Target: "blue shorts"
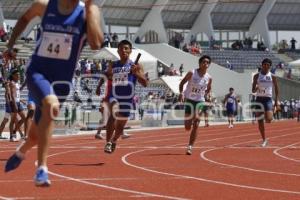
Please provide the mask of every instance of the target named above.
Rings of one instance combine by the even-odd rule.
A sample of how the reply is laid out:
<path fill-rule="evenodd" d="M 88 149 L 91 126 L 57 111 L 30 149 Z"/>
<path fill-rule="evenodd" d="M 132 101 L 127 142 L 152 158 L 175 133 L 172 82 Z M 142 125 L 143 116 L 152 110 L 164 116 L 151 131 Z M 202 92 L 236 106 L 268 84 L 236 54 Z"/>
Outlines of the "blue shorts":
<path fill-rule="evenodd" d="M 235 115 L 235 109 L 233 108 L 226 108 L 226 111 L 228 116 L 231 115 Z"/>
<path fill-rule="evenodd" d="M 20 112 L 24 110 L 25 109 L 22 103 L 20 102 L 15 103 L 17 104 L 17 112 Z"/>
<path fill-rule="evenodd" d="M 126 100 L 124 99 L 120 100 L 119 98 L 119 100 L 115 98 L 111 97 L 109 99 L 109 103 L 115 102 L 114 101 L 118 103 L 119 109 L 118 113 L 124 117 L 129 117 L 132 109 L 134 108 L 132 107 L 134 107 L 131 99 L 126 99 Z"/>
<path fill-rule="evenodd" d="M 30 90 L 28 94 L 28 99 L 27 104 L 29 105 L 33 105 L 34 107 L 35 103 L 32 96 Z"/>
<path fill-rule="evenodd" d="M 11 107 L 8 102 L 7 104 L 6 102 L 5 107 L 5 112 L 7 113 L 11 113 L 12 112 Z"/>
<path fill-rule="evenodd" d="M 18 113 L 23 111 L 24 109 L 24 108 L 21 102 L 16 102 L 17 110 L 15 112 Z M 11 106 L 13 106 L 8 104 L 10 103 L 6 103 L 5 108 L 6 113 L 14 113 L 14 111 L 13 110 Z"/>
<path fill-rule="evenodd" d="M 259 97 L 259 95 L 256 99 L 255 103 L 259 105 L 256 105 L 256 109 L 261 109 L 262 107 L 260 106 L 263 106 L 264 112 L 271 111 L 273 111 L 273 102 L 271 97 Z"/>
<path fill-rule="evenodd" d="M 40 119 L 41 115 L 41 112 L 42 100 L 46 97 L 50 95 L 55 95 L 57 96 L 60 103 L 63 103 L 66 99 L 69 93 L 70 89 L 70 85 L 68 84 L 63 84 L 61 83 L 57 84 L 53 84 L 56 82 L 47 79 L 43 74 L 37 72 L 27 71 L 27 85 L 29 92 L 30 90 L 30 95 L 36 105 L 36 109 L 35 113 L 34 120 L 37 124 Z"/>

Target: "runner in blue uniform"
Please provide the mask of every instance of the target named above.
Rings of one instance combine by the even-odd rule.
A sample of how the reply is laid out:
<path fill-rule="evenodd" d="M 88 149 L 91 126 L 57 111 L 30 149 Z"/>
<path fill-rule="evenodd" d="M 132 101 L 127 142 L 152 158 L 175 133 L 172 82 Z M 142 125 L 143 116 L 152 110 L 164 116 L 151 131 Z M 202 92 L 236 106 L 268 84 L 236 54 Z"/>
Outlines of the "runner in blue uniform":
<path fill-rule="evenodd" d="M 103 35 L 100 26 L 100 13 L 97 5 L 91 0 L 85 0 L 85 3 L 78 0 L 36 0 L 18 21 L 9 40 L 7 54 L 9 54 L 16 40 L 28 24 L 33 18 L 38 16 L 42 18 L 40 32 L 40 36 L 28 67 L 26 75 L 27 81 L 27 86 L 33 98 L 36 105 L 36 110 L 33 123 L 30 128 L 28 138 L 25 143 L 18 147 L 16 153 L 11 156 L 8 160 L 5 167 L 6 172 L 17 168 L 23 159 L 26 152 L 34 146 L 38 145 L 38 168 L 34 179 L 36 186 L 50 186 L 50 180 L 48 179 L 47 160 L 48 151 L 52 132 L 54 124 L 53 119 L 58 116 L 60 103 L 63 103 L 69 93 L 71 82 L 79 55 L 86 41 L 87 40 L 92 49 L 99 49 L 103 40 Z"/>
<path fill-rule="evenodd" d="M 118 139 L 122 134 L 125 126 L 130 115 L 130 111 L 133 107 L 132 101 L 133 103 L 134 92 L 136 81 L 138 81 L 142 86 L 146 87 L 148 82 L 144 74 L 143 68 L 137 63 L 135 63 L 129 58 L 132 51 L 132 44 L 126 40 L 122 40 L 118 45 L 118 53 L 121 59 L 111 64 L 110 63 L 107 73 L 112 76 L 112 90 L 109 96 L 109 106 L 111 113 L 108 120 L 107 125 L 107 142 L 104 149 L 105 153 L 112 153 L 116 147 L 116 143 Z M 117 106 L 117 112 L 112 111 L 114 106 Z"/>
<path fill-rule="evenodd" d="M 234 93 L 234 88 L 229 88 L 229 93 L 225 96 L 224 103 L 226 107 L 227 114 L 229 126 L 229 128 L 233 128 L 233 126 L 234 116 L 237 110 L 237 99 L 235 94 Z"/>

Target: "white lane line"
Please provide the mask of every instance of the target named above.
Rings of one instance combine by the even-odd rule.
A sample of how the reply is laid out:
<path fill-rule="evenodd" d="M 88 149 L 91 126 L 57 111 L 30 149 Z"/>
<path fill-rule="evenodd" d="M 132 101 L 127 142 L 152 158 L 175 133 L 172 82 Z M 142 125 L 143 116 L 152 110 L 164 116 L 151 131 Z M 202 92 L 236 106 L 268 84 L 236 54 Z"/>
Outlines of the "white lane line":
<path fill-rule="evenodd" d="M 205 182 L 222 185 L 230 186 L 240 188 L 250 189 L 255 190 L 273 192 L 286 193 L 291 194 L 295 194 L 300 195 L 300 191 L 281 190 L 277 189 L 268 188 L 252 186 L 248 185 L 236 184 L 222 181 L 218 181 L 209 179 L 202 178 L 190 176 L 182 175 L 171 173 L 164 172 L 156 170 L 149 169 L 147 168 L 132 164 L 127 161 L 128 157 L 134 154 L 140 153 L 148 150 L 141 150 L 133 152 L 127 154 L 122 157 L 122 161 L 125 165 L 145 171 L 149 172 L 163 175 L 172 176 L 185 179 L 194 180 L 198 181 Z"/>
<path fill-rule="evenodd" d="M 132 177 L 134 178 L 111 178 L 107 177 L 109 178 L 81 178 L 77 180 L 88 181 L 113 181 L 117 180 L 119 181 L 136 180 L 141 180 L 137 178 Z M 33 179 L 27 179 L 25 180 L 0 180 L 0 183 L 10 183 L 29 182 L 33 182 Z M 54 182 L 62 182 L 66 180 L 58 179 L 50 179 Z"/>
<path fill-rule="evenodd" d="M 173 196 L 169 196 L 152 193 L 136 191 L 136 190 L 125 189 L 117 187 L 110 186 L 106 185 L 100 184 L 95 183 L 82 180 L 71 177 L 66 176 L 52 172 L 49 171 L 49 175 L 50 174 L 54 176 L 62 178 L 67 180 L 76 182 L 87 185 L 91 185 L 94 186 L 111 190 L 114 190 L 122 192 L 131 193 L 139 195 L 142 195 L 146 197 L 155 197 L 167 199 L 182 200 L 187 200 L 186 198 L 182 198 Z"/>
<path fill-rule="evenodd" d="M 238 143 L 233 144 L 231 145 L 227 145 L 227 147 L 231 147 L 236 146 L 242 144 L 250 143 L 254 142 L 261 141 L 261 139 L 256 139 L 254 140 L 246 141 Z M 281 135 L 272 137 L 270 138 L 274 138 L 272 139 L 277 138 L 287 136 L 298 134 L 300 133 L 291 133 L 289 134 Z M 278 132 L 289 131 L 292 129 L 290 128 L 289 129 L 285 129 L 275 130 L 271 133 Z M 295 129 L 297 130 L 300 129 L 296 127 Z M 258 135 L 260 134 L 258 133 L 257 133 Z"/>
<path fill-rule="evenodd" d="M 0 196 L 0 200 L 13 200 L 13 198 L 6 197 L 2 196 Z"/>
<path fill-rule="evenodd" d="M 107 189 L 112 190 L 129 193 L 146 196 L 147 197 L 155 197 L 167 199 L 182 200 L 188 200 L 185 198 L 178 197 L 172 196 L 162 195 L 153 193 L 143 192 L 138 191 L 134 190 L 127 189 L 116 187 L 106 185 L 102 184 L 99 184 L 91 182 L 78 179 L 72 177 L 66 176 L 56 173 L 49 171 L 49 174 L 58 177 L 71 181 L 77 182 L 82 184 L 95 186 L 98 187 Z M 50 155 L 48 158 L 63 154 L 79 151 L 84 151 L 81 149 L 77 150 L 75 150 L 62 152 Z"/>
<path fill-rule="evenodd" d="M 261 170 L 252 168 L 244 167 L 236 165 L 228 164 L 215 161 L 206 157 L 205 155 L 206 153 L 214 151 L 223 149 L 225 148 L 213 148 L 215 149 L 210 149 L 202 152 L 200 155 L 200 157 L 204 160 L 215 164 L 224 166 L 229 167 L 241 169 L 262 173 L 266 173 L 273 174 L 291 176 L 300 176 L 300 174 L 288 173 L 271 171 L 265 170 Z M 274 152 L 278 154 L 277 151 L 286 148 L 288 148 L 297 144 L 300 143 L 299 141 L 298 143 L 297 143 L 283 147 L 275 148 Z M 278 138 L 288 136 L 297 134 L 299 133 L 294 133 L 290 134 L 286 134 L 277 136 L 270 137 L 267 139 L 271 139 Z M 237 147 L 233 147 L 237 144 L 233 144 L 228 146 L 230 148 L 235 148 Z M 261 149 L 265 149 L 266 148 L 258 147 Z"/>
<path fill-rule="evenodd" d="M 236 165 L 228 164 L 215 161 L 206 157 L 205 154 L 206 154 L 213 151 L 219 150 L 222 148 L 217 148 L 219 149 L 212 149 L 204 151 L 200 154 L 200 157 L 204 160 L 206 161 L 214 164 L 223 166 L 233 168 L 241 169 L 255 172 L 264 173 L 280 175 L 293 176 L 300 176 L 300 174 L 296 174 L 290 173 L 279 172 L 263 170 L 256 169 L 252 168 L 244 167 Z"/>
<path fill-rule="evenodd" d="M 175 140 L 182 138 L 185 138 L 189 136 L 190 135 L 184 134 L 183 135 L 176 137 L 164 139 L 160 138 L 161 139 L 152 140 L 143 142 L 139 142 L 138 145 L 142 144 L 146 144 L 154 142 L 166 141 Z M 214 134 L 209 134 L 209 136 L 212 135 L 225 135 L 229 133 L 233 133 L 229 131 L 225 131 L 220 133 Z M 223 138 L 218 138 L 206 140 L 201 140 L 202 142 L 206 142 L 213 141 L 225 138 L 226 137 L 221 137 Z M 230 136 L 232 137 L 228 137 L 226 138 L 237 137 L 242 137 L 240 136 Z M 123 146 L 125 145 L 128 146 L 132 144 L 125 144 Z M 138 143 L 132 143 L 135 145 Z M 244 132 L 246 131 L 242 131 L 240 132 Z M 249 134 L 252 135 L 254 134 Z M 201 136 L 203 136 L 202 134 Z"/>
<path fill-rule="evenodd" d="M 278 156 L 284 159 L 296 162 L 300 162 L 300 160 L 288 157 L 281 154 L 278 152 L 284 149 L 289 148 L 296 145 L 300 143 L 300 142 L 296 142 L 298 143 L 291 144 L 284 147 L 279 148 L 274 150 L 273 153 Z"/>

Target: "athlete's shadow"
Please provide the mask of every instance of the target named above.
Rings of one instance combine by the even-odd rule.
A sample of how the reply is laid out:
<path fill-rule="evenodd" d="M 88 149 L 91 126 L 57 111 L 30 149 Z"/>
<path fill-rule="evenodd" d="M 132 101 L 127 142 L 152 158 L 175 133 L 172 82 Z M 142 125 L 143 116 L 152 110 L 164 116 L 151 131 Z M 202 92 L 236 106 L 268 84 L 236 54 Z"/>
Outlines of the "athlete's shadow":
<path fill-rule="evenodd" d="M 80 166 L 84 167 L 89 166 L 101 166 L 105 164 L 103 163 L 86 163 L 82 164 L 68 163 L 57 163 L 53 165 L 60 166 Z"/>

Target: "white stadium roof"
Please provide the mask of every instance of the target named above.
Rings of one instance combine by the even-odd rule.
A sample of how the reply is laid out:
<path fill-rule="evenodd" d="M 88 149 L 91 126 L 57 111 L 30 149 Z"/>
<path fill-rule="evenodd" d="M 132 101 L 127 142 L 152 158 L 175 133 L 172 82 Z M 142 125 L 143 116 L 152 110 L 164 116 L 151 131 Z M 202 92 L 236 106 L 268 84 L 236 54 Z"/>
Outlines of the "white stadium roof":
<path fill-rule="evenodd" d="M 153 7 L 162 7 L 162 17 L 165 28 L 184 29 L 191 29 L 195 21 L 205 5 L 213 1 L 211 0 L 169 0 L 164 7 L 155 0 L 107 0 L 102 4 L 103 12 L 106 23 L 112 25 L 140 26 L 145 19 L 147 15 Z M 216 30 L 248 30 L 251 24 L 264 2 L 269 0 L 219 0 L 217 4 L 214 8 L 211 14 L 213 27 Z M 270 30 L 300 30 L 300 0 L 276 0 L 276 1 L 267 18 L 268 25 Z M 25 9 L 29 7 L 33 0 L 0 0 L 5 19 L 16 19 L 23 13 Z"/>

